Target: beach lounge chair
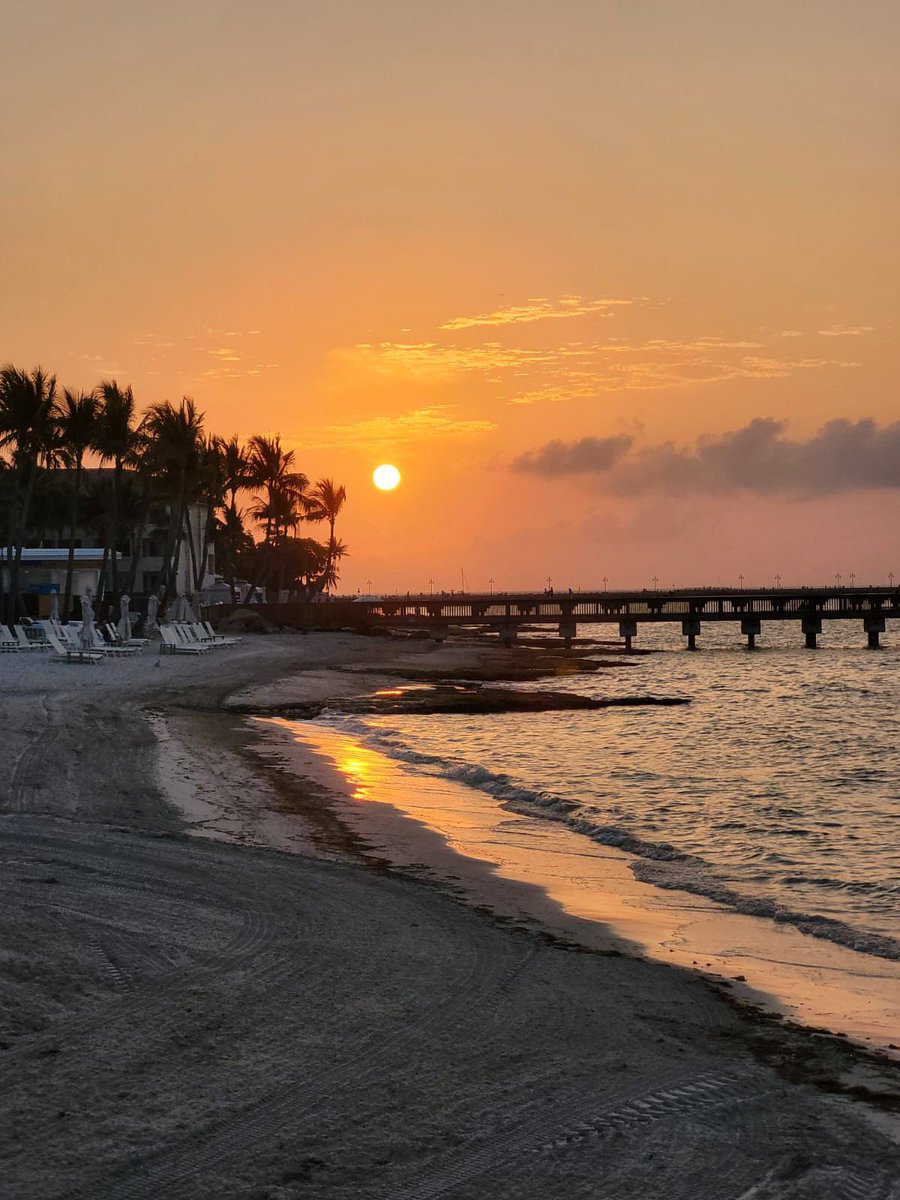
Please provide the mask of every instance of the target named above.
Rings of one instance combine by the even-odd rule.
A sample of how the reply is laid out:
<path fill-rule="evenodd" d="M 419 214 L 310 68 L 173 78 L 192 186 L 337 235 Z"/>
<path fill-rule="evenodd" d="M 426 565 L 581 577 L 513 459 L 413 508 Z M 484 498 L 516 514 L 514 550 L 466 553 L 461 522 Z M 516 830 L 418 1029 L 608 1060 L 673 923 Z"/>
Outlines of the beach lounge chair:
<path fill-rule="evenodd" d="M 108 622 L 103 625 L 108 641 L 108 643 L 116 646 L 137 647 L 141 648 L 149 643 L 149 639 L 145 638 L 131 637 L 124 641 L 120 636 L 116 627 L 113 623 Z"/>
<path fill-rule="evenodd" d="M 11 634 L 7 626 L 0 624 L 0 652 L 9 653 L 18 653 L 20 649 L 20 645 L 17 638 Z"/>
<path fill-rule="evenodd" d="M 40 620 L 40 626 L 46 639 L 52 646 L 51 635 L 65 647 L 75 650 L 80 648 L 75 636 L 78 627 L 73 625 L 64 625 L 47 620 Z"/>
<path fill-rule="evenodd" d="M 66 646 L 60 640 L 52 628 L 44 630 L 54 653 L 52 661 L 87 663 L 95 664 L 104 661 L 105 655 L 101 652 Z"/>
<path fill-rule="evenodd" d="M 214 648 L 214 645 L 200 636 L 200 631 L 198 626 L 190 622 L 177 623 L 175 628 L 178 638 L 184 645 L 191 646 L 200 646 L 204 649 L 209 650 Z"/>
<path fill-rule="evenodd" d="M 49 644 L 44 640 L 29 640 L 25 628 L 20 625 L 16 625 L 13 631 L 18 641 L 21 650 L 41 651 L 50 649 Z"/>
<path fill-rule="evenodd" d="M 214 644 L 219 644 L 225 646 L 230 646 L 237 645 L 242 639 L 238 637 L 216 633 L 211 625 L 210 621 L 201 621 L 198 626 L 205 632 L 207 638 Z"/>
<path fill-rule="evenodd" d="M 172 625 L 160 625 L 162 640 L 160 651 L 168 653 L 197 655 L 205 653 L 209 650 L 208 646 L 199 644 L 189 645 L 179 639 Z"/>
<path fill-rule="evenodd" d="M 137 654 L 142 654 L 143 646 L 133 646 L 116 642 L 107 642 L 102 636 L 99 629 L 95 627 L 94 632 L 94 648 L 98 651 L 113 657 L 130 657 Z"/>
<path fill-rule="evenodd" d="M 221 640 L 216 637 L 210 637 L 202 622 L 187 623 L 189 624 L 185 628 L 186 634 L 192 641 L 215 648 L 222 648 L 225 644 L 224 640 Z"/>

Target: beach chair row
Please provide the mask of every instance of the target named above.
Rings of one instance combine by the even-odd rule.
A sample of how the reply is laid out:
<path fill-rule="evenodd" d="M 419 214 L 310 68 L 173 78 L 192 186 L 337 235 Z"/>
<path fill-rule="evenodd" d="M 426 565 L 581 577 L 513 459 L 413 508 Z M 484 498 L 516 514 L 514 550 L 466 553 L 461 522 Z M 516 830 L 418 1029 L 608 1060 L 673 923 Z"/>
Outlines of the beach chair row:
<path fill-rule="evenodd" d="M 108 658 L 126 658 L 142 654 L 147 639 L 132 638 L 122 641 L 113 625 L 94 626 L 89 646 L 84 644 L 81 625 L 74 622 L 64 625 L 51 621 L 41 621 L 44 634 L 54 653 L 54 660 L 59 661 L 96 664 Z M 106 631 L 106 639 L 101 631 Z"/>
<path fill-rule="evenodd" d="M 160 630 L 162 636 L 161 653 L 184 654 L 198 655 L 205 653 L 213 649 L 230 647 L 238 644 L 243 639 L 215 633 L 210 623 L 206 622 L 177 622 L 161 625 Z"/>
<path fill-rule="evenodd" d="M 15 625 L 12 630 L 4 624 L 0 624 L 0 653 L 18 653 L 24 651 L 45 651 L 51 649 L 49 644 L 43 637 L 39 640 L 30 640 L 24 627 L 20 625 Z"/>

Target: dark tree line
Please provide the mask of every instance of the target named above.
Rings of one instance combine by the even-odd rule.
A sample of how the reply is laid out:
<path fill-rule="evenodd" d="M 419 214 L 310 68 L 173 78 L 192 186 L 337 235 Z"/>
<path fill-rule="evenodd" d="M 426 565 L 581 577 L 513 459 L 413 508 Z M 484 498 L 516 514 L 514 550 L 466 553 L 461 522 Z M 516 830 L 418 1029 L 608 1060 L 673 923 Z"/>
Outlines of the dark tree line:
<path fill-rule="evenodd" d="M 106 380 L 89 393 L 58 389 L 56 378 L 37 367 L 30 373 L 9 364 L 0 371 L 0 517 L 6 549 L 3 619 L 15 619 L 22 611 L 22 552 L 28 543 L 68 546 L 68 562 L 61 614 L 65 620 L 71 610 L 75 544 L 80 529 L 88 529 L 103 549 L 102 597 L 114 604 L 122 593 L 134 594 L 143 538 L 151 532 L 163 543 L 157 591 L 171 598 L 186 554 L 193 592 L 201 591 L 211 546 L 236 601 L 238 579 L 311 598 L 335 586 L 346 547 L 334 530 L 347 496 L 344 488 L 328 478 L 312 483 L 297 467 L 294 450 L 284 450 L 278 437 L 253 436 L 245 444 L 210 433 L 191 399 L 153 404 L 139 415 L 131 388 Z M 328 526 L 327 540 L 299 536 L 302 522 Z M 127 541 L 132 551 L 128 576 L 122 579 L 116 548 Z M 161 505 L 169 512 L 163 529 L 151 524 Z M 203 515 L 197 525 L 188 516 L 199 508 Z"/>

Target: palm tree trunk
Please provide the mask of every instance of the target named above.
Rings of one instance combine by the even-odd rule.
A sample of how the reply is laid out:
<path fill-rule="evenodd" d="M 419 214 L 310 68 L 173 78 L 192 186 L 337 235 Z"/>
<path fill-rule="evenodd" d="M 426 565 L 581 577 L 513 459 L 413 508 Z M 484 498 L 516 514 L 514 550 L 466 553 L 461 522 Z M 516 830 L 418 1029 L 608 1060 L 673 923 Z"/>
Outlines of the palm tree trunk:
<path fill-rule="evenodd" d="M 175 543 L 172 573 L 173 583 L 177 589 L 178 572 L 180 564 L 181 552 L 182 544 L 184 540 L 185 529 L 187 514 L 187 506 L 185 498 L 185 490 L 182 486 L 179 505 L 180 523 Z M 191 533 L 190 528 L 188 523 L 188 533 Z"/>
<path fill-rule="evenodd" d="M 139 518 L 134 532 L 133 551 L 126 587 L 128 594 L 134 593 L 138 567 L 142 556 L 141 551 L 152 499 L 152 478 L 148 470 L 144 478 Z"/>
<path fill-rule="evenodd" d="M 183 523 L 183 498 L 185 487 L 185 473 L 183 468 L 179 475 L 178 500 L 170 506 L 170 514 L 163 554 L 163 561 L 161 573 L 161 584 L 166 587 L 167 593 L 171 593 L 176 581 L 174 573 L 177 568 L 177 554 L 181 539 L 181 532 L 178 528 L 179 522 Z M 175 559 L 175 566 L 173 571 L 173 559 Z"/>
<path fill-rule="evenodd" d="M 190 562 L 190 576 L 194 591 L 199 591 L 199 585 L 197 581 L 198 568 L 197 551 L 194 538 L 192 525 L 190 519 L 190 515 L 187 511 L 185 514 L 187 518 L 185 525 L 187 533 L 187 539 Z"/>
<path fill-rule="evenodd" d="M 70 525 L 70 530 L 66 576 L 62 616 L 62 620 L 68 621 L 70 612 L 74 566 L 74 555 L 80 496 L 82 462 L 80 454 L 76 461 L 75 470 L 75 484 Z"/>
<path fill-rule="evenodd" d="M 28 473 L 21 513 L 18 522 L 19 526 L 11 569 L 10 606 L 9 618 L 13 621 L 21 614 L 22 607 L 19 580 L 20 576 L 22 555 L 28 519 L 37 473 L 37 464 L 34 460 L 28 464 Z"/>
<path fill-rule="evenodd" d="M 212 504 L 208 503 L 200 555 L 199 568 L 195 577 L 196 589 L 200 593 L 207 572 L 207 565 L 210 546 L 213 540 L 215 519 L 215 512 Z"/>
<path fill-rule="evenodd" d="M 3 613 L 5 623 L 14 619 L 14 602 L 16 574 L 14 567 L 15 551 L 19 538 L 19 526 L 18 515 L 22 468 L 19 462 L 14 469 L 13 476 L 7 527 L 6 568 L 3 577 L 5 583 Z"/>

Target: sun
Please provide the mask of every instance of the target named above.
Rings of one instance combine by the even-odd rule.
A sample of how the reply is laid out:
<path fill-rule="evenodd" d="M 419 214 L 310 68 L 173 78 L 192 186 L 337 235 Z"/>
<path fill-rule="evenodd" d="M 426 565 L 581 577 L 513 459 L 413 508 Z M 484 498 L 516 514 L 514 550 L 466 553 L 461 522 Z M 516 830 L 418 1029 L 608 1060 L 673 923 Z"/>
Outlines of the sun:
<path fill-rule="evenodd" d="M 390 464 L 382 464 L 376 468 L 373 474 L 373 481 L 376 487 L 382 490 L 393 490 L 398 486 L 401 480 L 401 476 L 399 470 L 394 466 Z"/>

